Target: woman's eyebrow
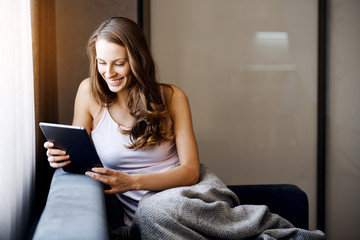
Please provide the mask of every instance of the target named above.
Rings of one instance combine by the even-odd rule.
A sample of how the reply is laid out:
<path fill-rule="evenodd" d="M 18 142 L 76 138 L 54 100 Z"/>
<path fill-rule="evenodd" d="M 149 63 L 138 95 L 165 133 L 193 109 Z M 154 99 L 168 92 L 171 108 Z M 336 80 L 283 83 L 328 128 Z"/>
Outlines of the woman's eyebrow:
<path fill-rule="evenodd" d="M 110 62 L 115 62 L 121 60 L 127 60 L 127 58 L 118 58 L 112 61 Z M 105 61 L 104 60 L 98 57 L 97 56 L 97 60 L 101 61 Z"/>

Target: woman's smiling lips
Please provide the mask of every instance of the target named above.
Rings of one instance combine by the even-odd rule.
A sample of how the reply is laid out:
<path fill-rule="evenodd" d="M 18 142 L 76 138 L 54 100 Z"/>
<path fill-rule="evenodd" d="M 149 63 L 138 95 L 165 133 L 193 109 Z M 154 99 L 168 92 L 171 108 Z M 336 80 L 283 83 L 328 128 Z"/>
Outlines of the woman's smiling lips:
<path fill-rule="evenodd" d="M 107 80 L 110 85 L 115 86 L 121 82 L 122 79 L 123 81 L 123 78 L 119 78 L 121 79 L 110 80 L 110 79 Z"/>

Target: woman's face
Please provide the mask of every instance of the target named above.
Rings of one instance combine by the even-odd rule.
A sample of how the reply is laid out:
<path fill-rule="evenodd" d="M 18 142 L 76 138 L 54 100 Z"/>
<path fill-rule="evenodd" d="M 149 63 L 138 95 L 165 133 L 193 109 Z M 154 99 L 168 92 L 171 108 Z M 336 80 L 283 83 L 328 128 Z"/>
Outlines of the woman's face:
<path fill-rule="evenodd" d="M 96 51 L 97 62 L 98 70 L 101 75 L 106 82 L 110 90 L 110 91 L 118 93 L 127 88 L 131 80 L 132 76 L 130 65 L 128 59 L 126 48 L 122 46 L 105 40 L 101 38 L 97 40 L 95 45 Z"/>

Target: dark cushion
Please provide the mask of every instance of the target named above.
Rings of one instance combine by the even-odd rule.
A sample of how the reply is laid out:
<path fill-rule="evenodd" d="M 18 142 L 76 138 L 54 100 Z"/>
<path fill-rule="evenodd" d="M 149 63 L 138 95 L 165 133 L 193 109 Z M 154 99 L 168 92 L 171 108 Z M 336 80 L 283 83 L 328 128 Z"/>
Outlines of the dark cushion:
<path fill-rule="evenodd" d="M 306 194 L 298 187 L 294 185 L 288 184 L 276 184 L 272 185 L 234 185 L 228 186 L 238 197 L 241 204 L 262 205 L 267 205 L 270 211 L 279 215 L 291 222 L 295 227 L 299 228 L 308 229 L 308 217 L 308 199 Z"/>

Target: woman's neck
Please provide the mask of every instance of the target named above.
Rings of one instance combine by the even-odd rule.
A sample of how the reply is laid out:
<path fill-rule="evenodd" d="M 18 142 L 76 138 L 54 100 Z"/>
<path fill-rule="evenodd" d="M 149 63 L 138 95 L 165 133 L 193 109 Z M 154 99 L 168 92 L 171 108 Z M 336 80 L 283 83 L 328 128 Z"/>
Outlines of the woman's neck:
<path fill-rule="evenodd" d="M 113 104 L 117 104 L 116 105 L 122 108 L 128 108 L 127 102 L 129 94 L 129 91 L 127 90 L 122 90 L 122 91 L 117 93 L 117 96 Z"/>

